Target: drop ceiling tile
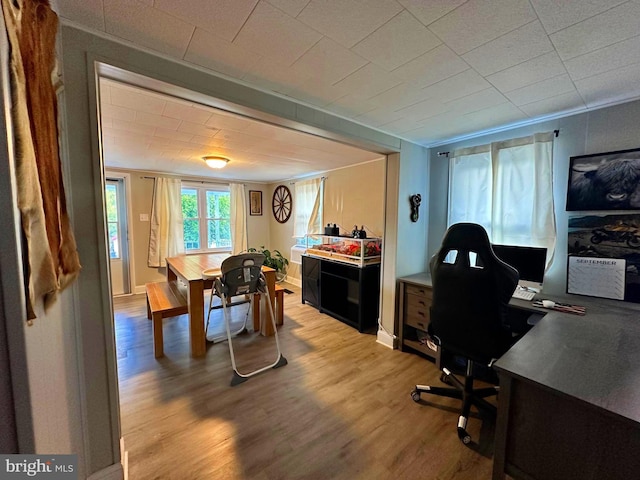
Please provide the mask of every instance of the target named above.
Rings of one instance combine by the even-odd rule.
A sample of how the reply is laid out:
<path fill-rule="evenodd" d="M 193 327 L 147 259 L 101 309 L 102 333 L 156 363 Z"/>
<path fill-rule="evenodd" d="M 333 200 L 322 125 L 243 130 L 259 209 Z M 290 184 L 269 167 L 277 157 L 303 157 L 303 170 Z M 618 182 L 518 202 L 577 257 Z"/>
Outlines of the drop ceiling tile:
<path fill-rule="evenodd" d="M 223 147 L 226 143 L 224 139 L 221 138 L 201 136 L 196 135 L 191 138 L 190 142 L 196 144 L 205 146 L 216 147 Z"/>
<path fill-rule="evenodd" d="M 163 116 L 184 120 L 196 123 L 204 124 L 211 118 L 212 114 L 211 110 L 207 108 L 197 106 L 189 102 L 178 101 L 176 98 L 176 101 L 167 100 L 165 107 L 162 112 Z"/>
<path fill-rule="evenodd" d="M 176 131 L 192 134 L 190 135 L 195 136 L 205 136 L 214 137 L 219 131 L 219 129 L 198 123 L 191 122 L 185 121 L 180 121 Z"/>
<path fill-rule="evenodd" d="M 375 128 L 382 124 L 387 123 L 391 121 L 397 120 L 405 116 L 400 112 L 394 111 L 385 106 L 383 107 L 379 107 L 366 113 L 359 116 L 354 119 L 358 122 L 361 122 L 367 125 L 373 126 Z"/>
<path fill-rule="evenodd" d="M 189 142 L 194 135 L 191 133 L 187 133 L 179 131 L 157 127 L 155 130 L 154 136 L 160 137 L 168 139 L 173 139 L 185 142 Z"/>
<path fill-rule="evenodd" d="M 111 103 L 116 106 L 153 114 L 161 114 L 165 108 L 166 101 L 153 94 L 150 94 L 138 89 L 133 89 L 127 86 L 119 86 L 111 85 Z"/>
<path fill-rule="evenodd" d="M 331 38 L 347 48 L 351 47 L 374 31 L 402 11 L 402 7 L 395 1 L 383 0 L 355 0 L 351 1 L 337 0 L 311 0 L 297 18 L 317 31 Z"/>
<path fill-rule="evenodd" d="M 81 25 L 100 31 L 105 31 L 105 23 L 102 0 L 66 0 L 63 2 L 56 2 L 56 6 L 55 10 L 59 16 L 73 21 Z"/>
<path fill-rule="evenodd" d="M 406 10 L 397 15 L 353 47 L 353 51 L 377 64 L 388 71 L 392 70 L 404 64 L 441 44 L 440 40 L 422 24 Z"/>
<path fill-rule="evenodd" d="M 552 41 L 561 58 L 567 60 L 638 35 L 638 19 L 640 15 L 640 4 L 633 2 L 628 2 L 624 4 L 559 31 L 550 35 Z"/>
<path fill-rule="evenodd" d="M 268 0 L 268 4 L 269 3 L 283 11 L 289 15 L 296 18 L 299 14 L 309 2 L 309 0 Z"/>
<path fill-rule="evenodd" d="M 433 32 L 458 54 L 463 54 L 536 19 L 536 14 L 528 0 L 470 0 L 464 4 L 430 25 L 429 29 Z"/>
<path fill-rule="evenodd" d="M 237 115 L 227 114 L 221 111 L 213 111 L 209 120 L 205 123 L 209 127 L 221 130 L 231 129 L 233 130 L 242 131 L 251 124 L 251 120 L 246 119 Z"/>
<path fill-rule="evenodd" d="M 135 110 L 115 105 L 102 105 L 101 108 L 101 115 L 106 119 L 114 119 L 130 121 L 135 121 Z"/>
<path fill-rule="evenodd" d="M 386 109 L 388 111 L 395 111 L 414 104 L 431 97 L 430 92 L 413 84 L 403 83 L 370 98 L 369 101 L 372 105 L 376 105 L 380 108 Z"/>
<path fill-rule="evenodd" d="M 180 120 L 139 111 L 136 114 L 136 123 L 148 126 L 159 127 L 170 129 L 177 129 L 181 122 Z"/>
<path fill-rule="evenodd" d="M 290 65 L 316 43 L 321 39 L 321 35 L 299 21 L 291 17 L 264 1 L 260 1 L 238 34 L 233 43 L 241 47 L 259 54 L 278 59 L 283 63 Z"/>
<path fill-rule="evenodd" d="M 612 70 L 616 70 L 631 64 L 640 63 L 640 35 L 632 38 L 568 60 L 565 63 L 566 68 L 573 80 L 577 80 L 600 74 Z"/>
<path fill-rule="evenodd" d="M 443 102 L 448 102 L 489 88 L 491 85 L 473 69 L 469 69 L 447 79 L 422 89 L 422 92 L 430 98 L 433 98 Z"/>
<path fill-rule="evenodd" d="M 368 63 L 367 61 L 355 53 L 343 47 L 331 39 L 324 37 L 307 51 L 291 66 L 291 70 L 305 76 L 311 77 L 324 83 L 333 84 L 340 81 Z"/>
<path fill-rule="evenodd" d="M 434 98 L 429 98 L 398 110 L 393 113 L 399 113 L 402 117 L 409 117 L 415 120 L 421 120 L 435 116 L 446 112 L 450 110 L 450 108 L 438 99 Z"/>
<path fill-rule="evenodd" d="M 397 75 L 388 72 L 373 63 L 368 64 L 339 81 L 335 86 L 342 88 L 350 94 L 363 98 L 369 98 L 402 83 L 402 79 Z"/>
<path fill-rule="evenodd" d="M 531 0 L 531 2 L 547 32 L 550 34 L 603 12 L 611 8 L 623 3 L 627 0 Z"/>
<path fill-rule="evenodd" d="M 425 25 L 429 25 L 467 1 L 468 0 L 431 0 L 427 1 L 423 0 L 397 0 L 401 4 L 416 17 L 419 21 Z"/>
<path fill-rule="evenodd" d="M 483 76 L 495 73 L 554 50 L 554 48 L 539 21 L 534 21 L 466 53 L 461 57 Z"/>
<path fill-rule="evenodd" d="M 511 103 L 508 102 L 499 104 L 486 108 L 468 113 L 464 115 L 466 121 L 470 121 L 479 125 L 482 124 L 485 129 L 489 126 L 496 127 L 519 121 L 525 120 L 527 116 L 522 109 L 517 107 Z"/>
<path fill-rule="evenodd" d="M 206 68 L 240 79 L 250 70 L 251 66 L 259 61 L 260 57 L 259 55 L 201 29 L 197 28 L 192 38 L 184 57 L 185 60 Z"/>
<path fill-rule="evenodd" d="M 422 87 L 431 85 L 469 69 L 469 65 L 446 45 L 441 45 L 409 62 L 391 72 L 406 81 Z"/>
<path fill-rule="evenodd" d="M 324 107 L 343 96 L 347 93 L 347 89 L 324 82 L 319 78 L 312 77 L 290 88 L 286 94 L 297 100 L 319 107 Z"/>
<path fill-rule="evenodd" d="M 486 79 L 502 92 L 508 92 L 550 78 L 566 73 L 565 67 L 559 58 L 556 52 L 552 51 L 486 77 Z"/>
<path fill-rule="evenodd" d="M 325 107 L 329 111 L 345 118 L 353 118 L 378 108 L 376 104 L 357 94 L 348 94 L 338 99 Z"/>
<path fill-rule="evenodd" d="M 567 74 L 557 76 L 504 94 L 516 105 L 519 106 L 553 97 L 558 95 L 575 91 L 575 86 Z"/>
<path fill-rule="evenodd" d="M 492 87 L 476 92 L 445 104 L 449 110 L 463 114 L 467 114 L 488 109 L 509 102 L 508 99 L 493 87 Z"/>
<path fill-rule="evenodd" d="M 139 124 L 140 123 L 113 119 L 112 122 L 112 127 L 111 134 L 119 136 L 122 135 L 134 136 L 142 134 L 153 135 L 155 130 L 155 126 L 151 125 Z"/>
<path fill-rule="evenodd" d="M 637 81 L 640 76 L 640 64 L 636 64 L 630 66 L 575 81 L 576 88 L 589 108 L 605 105 L 609 103 L 615 103 L 636 98 L 640 96 L 640 82 Z"/>
<path fill-rule="evenodd" d="M 262 57 L 243 78 L 243 80 L 256 86 L 262 90 L 286 94 L 291 88 L 308 79 L 307 75 L 303 75 L 298 71 L 294 71 L 287 65 L 274 59 Z"/>
<path fill-rule="evenodd" d="M 104 7 L 106 32 L 145 47 L 179 58 L 183 57 L 195 27 L 173 16 L 151 7 L 138 2 L 133 2 L 126 0 L 104 0 Z"/>
<path fill-rule="evenodd" d="M 532 118 L 546 116 L 563 112 L 568 112 L 582 110 L 585 108 L 585 104 L 581 96 L 577 91 L 573 91 L 555 96 L 532 103 L 521 105 L 519 108 Z"/>
<path fill-rule="evenodd" d="M 212 33 L 219 37 L 231 42 L 237 34 L 259 0 L 192 0 L 188 1 L 162 0 L 155 0 L 154 4 L 156 8 L 180 19 Z"/>

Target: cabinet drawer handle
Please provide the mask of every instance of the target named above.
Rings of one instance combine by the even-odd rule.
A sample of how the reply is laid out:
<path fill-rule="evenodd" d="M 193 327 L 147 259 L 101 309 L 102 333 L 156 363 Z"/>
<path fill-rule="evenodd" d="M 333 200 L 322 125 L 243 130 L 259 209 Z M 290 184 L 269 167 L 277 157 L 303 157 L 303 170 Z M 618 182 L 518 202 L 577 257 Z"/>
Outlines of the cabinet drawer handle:
<path fill-rule="evenodd" d="M 421 299 L 418 303 L 421 305 L 425 306 L 426 305 L 424 301 L 422 300 Z"/>
<path fill-rule="evenodd" d="M 417 323 L 421 328 L 422 326 L 423 331 L 425 328 L 425 324 L 420 322 L 417 322 Z"/>
<path fill-rule="evenodd" d="M 424 317 L 425 316 L 424 312 L 418 312 L 419 315 Z"/>

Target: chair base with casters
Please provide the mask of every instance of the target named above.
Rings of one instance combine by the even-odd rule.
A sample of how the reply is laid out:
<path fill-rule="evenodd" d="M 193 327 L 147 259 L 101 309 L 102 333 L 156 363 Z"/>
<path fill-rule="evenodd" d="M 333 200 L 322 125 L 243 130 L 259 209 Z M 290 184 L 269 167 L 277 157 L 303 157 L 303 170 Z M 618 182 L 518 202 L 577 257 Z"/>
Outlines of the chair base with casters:
<path fill-rule="evenodd" d="M 270 369 L 278 368 L 287 364 L 286 358 L 282 355 L 276 325 L 276 320 L 271 302 L 269 301 L 268 288 L 261 268 L 264 258 L 263 254 L 249 253 L 230 257 L 224 261 L 221 267 L 221 276 L 215 279 L 212 292 L 221 299 L 226 332 L 233 372 L 234 372 L 231 382 L 231 387 L 244 382 L 250 377 Z M 236 364 L 233 342 L 233 337 L 230 326 L 230 314 L 228 310 L 228 300 L 237 295 L 251 295 L 261 293 L 261 297 L 266 302 L 273 328 L 277 354 L 275 361 L 263 367 L 244 373 L 240 372 Z"/>
<path fill-rule="evenodd" d="M 442 369 L 441 381 L 453 387 L 453 388 L 438 387 L 423 385 L 416 385 L 411 394 L 412 399 L 416 402 L 420 401 L 422 393 L 435 395 L 458 399 L 462 400 L 462 407 L 457 426 L 457 431 L 459 439 L 465 444 L 471 443 L 471 437 L 466 430 L 467 425 L 472 406 L 476 406 L 482 412 L 488 414 L 491 418 L 495 419 L 497 411 L 496 407 L 485 400 L 484 398 L 499 394 L 499 386 L 481 388 L 473 389 L 474 375 L 473 376 L 474 362 L 470 359 L 466 359 L 466 367 L 464 383 L 459 379 L 447 368 Z"/>

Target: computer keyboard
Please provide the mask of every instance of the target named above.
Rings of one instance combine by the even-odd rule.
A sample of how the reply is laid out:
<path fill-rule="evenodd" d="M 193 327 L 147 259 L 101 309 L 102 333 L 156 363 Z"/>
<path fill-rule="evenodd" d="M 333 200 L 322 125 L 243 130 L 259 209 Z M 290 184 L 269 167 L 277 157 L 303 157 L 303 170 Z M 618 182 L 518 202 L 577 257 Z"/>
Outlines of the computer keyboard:
<path fill-rule="evenodd" d="M 512 296 L 514 298 L 516 298 L 529 301 L 533 299 L 536 293 L 532 291 L 526 290 L 522 288 L 517 287 Z"/>

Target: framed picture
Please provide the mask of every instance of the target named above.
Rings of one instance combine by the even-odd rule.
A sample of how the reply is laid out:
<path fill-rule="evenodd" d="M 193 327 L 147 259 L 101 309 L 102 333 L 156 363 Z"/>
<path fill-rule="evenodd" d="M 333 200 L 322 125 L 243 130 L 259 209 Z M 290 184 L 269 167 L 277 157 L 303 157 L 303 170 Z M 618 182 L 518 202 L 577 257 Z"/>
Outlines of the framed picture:
<path fill-rule="evenodd" d="M 250 206 L 250 215 L 255 216 L 262 216 L 262 191 L 249 190 Z"/>
<path fill-rule="evenodd" d="M 589 211 L 640 210 L 640 148 L 634 149 L 571 157 L 570 162 L 569 183 L 567 193 L 567 211 Z"/>

